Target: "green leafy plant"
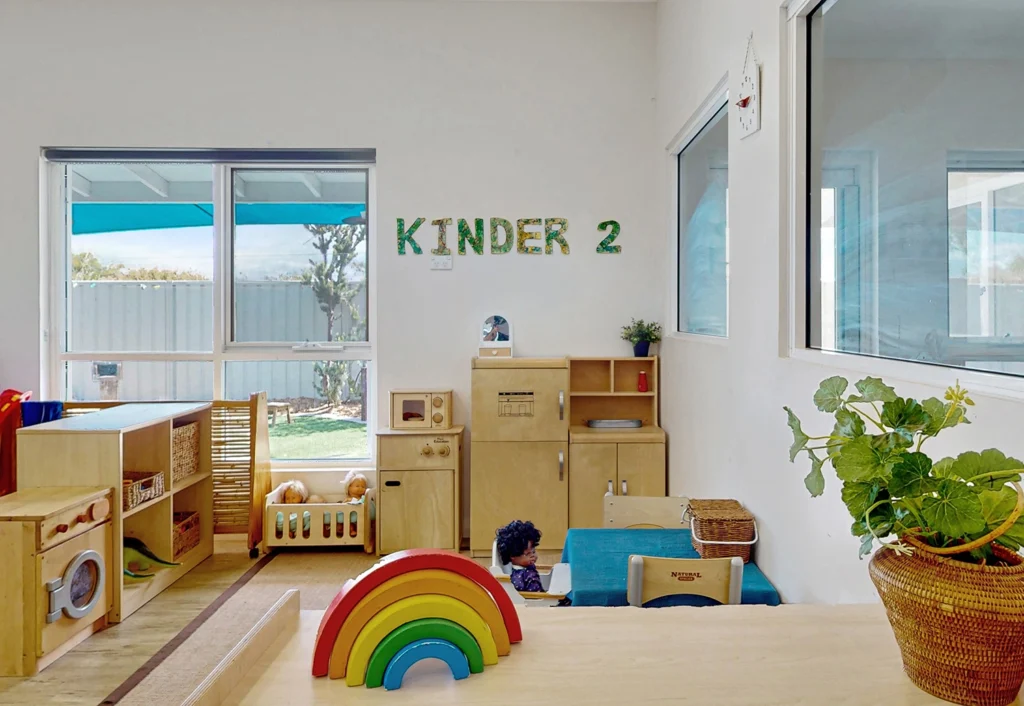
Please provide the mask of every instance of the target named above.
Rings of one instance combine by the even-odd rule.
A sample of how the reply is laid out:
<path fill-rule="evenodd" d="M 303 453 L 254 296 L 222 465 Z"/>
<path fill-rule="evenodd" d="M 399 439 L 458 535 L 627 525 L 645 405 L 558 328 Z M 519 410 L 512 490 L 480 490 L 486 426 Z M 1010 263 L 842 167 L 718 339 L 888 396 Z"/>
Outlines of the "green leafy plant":
<path fill-rule="evenodd" d="M 800 420 L 789 407 L 784 407 L 793 436 L 789 461 L 806 452 L 812 468 L 803 481 L 812 498 L 823 494 L 825 487 L 824 465 L 830 464 L 842 485 L 841 496 L 854 521 L 850 532 L 861 539 L 860 557 L 870 554 L 876 541 L 904 555 L 913 549 L 901 540 L 910 535 L 929 546 L 947 548 L 978 541 L 1008 521 L 1017 503 L 1017 491 L 1008 483 L 1019 483 L 1024 467 L 1022 462 L 995 449 L 964 453 L 934 461 L 922 450 L 925 443 L 944 430 L 969 422 L 966 410 L 975 404 L 959 383 L 947 389 L 943 400 L 934 397 L 922 401 L 901 397 L 879 378 L 867 377 L 856 383 L 852 392 L 846 379 L 838 376 L 824 379 L 812 398 L 818 410 L 834 417 L 833 429 L 827 435 L 813 436 L 804 431 Z M 994 541 L 1016 552 L 1024 543 L 1024 516 Z M 990 542 L 954 556 L 958 559 L 983 563 L 998 562 Z"/>
<path fill-rule="evenodd" d="M 660 324 L 655 322 L 648 323 L 643 320 L 637 320 L 634 317 L 629 325 L 622 327 L 622 339 L 627 341 L 634 345 L 641 342 L 646 341 L 652 343 L 657 343 L 661 341 L 662 332 L 662 328 Z"/>

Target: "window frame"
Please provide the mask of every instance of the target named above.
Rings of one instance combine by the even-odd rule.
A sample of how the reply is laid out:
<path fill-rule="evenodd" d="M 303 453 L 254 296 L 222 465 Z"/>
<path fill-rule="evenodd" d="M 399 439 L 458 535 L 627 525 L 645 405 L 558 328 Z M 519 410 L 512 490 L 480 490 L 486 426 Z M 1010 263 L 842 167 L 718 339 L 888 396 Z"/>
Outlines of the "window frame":
<path fill-rule="evenodd" d="M 814 201 L 820 202 L 820 195 L 813 199 L 808 164 L 810 120 L 809 85 L 813 77 L 809 70 L 810 42 L 809 17 L 818 7 L 833 5 L 836 0 L 782 0 L 780 37 L 783 48 L 780 69 L 783 94 L 780 103 L 780 154 L 782 174 L 780 196 L 780 299 L 783 309 L 779 320 L 778 357 L 834 370 L 838 374 L 883 376 L 887 379 L 943 389 L 955 378 L 978 394 L 1016 402 L 1024 401 L 1024 377 L 917 361 L 881 357 L 869 354 L 820 350 L 810 347 L 808 305 L 811 297 L 807 222 L 815 213 Z"/>
<path fill-rule="evenodd" d="M 729 276 L 729 258 L 730 246 L 728 228 L 726 238 L 726 332 L 723 336 L 679 330 L 680 296 L 680 198 L 679 157 L 695 140 L 722 109 L 726 107 L 726 115 L 722 118 L 727 121 L 732 120 L 732 112 L 728 111 L 729 97 L 729 74 L 725 73 L 719 80 L 716 85 L 697 109 L 690 116 L 666 147 L 666 168 L 669 181 L 673 188 L 672 196 L 668 200 L 670 230 L 669 234 L 672 257 L 667 264 L 669 268 L 669 319 L 673 324 L 665 336 L 670 339 L 692 341 L 719 346 L 727 345 L 729 340 L 729 309 L 731 305 L 731 280 Z M 728 171 L 728 157 L 724 168 Z"/>
<path fill-rule="evenodd" d="M 44 293 L 43 325 L 42 387 L 47 398 L 67 400 L 68 391 L 65 364 L 78 361 L 141 362 L 171 363 L 192 361 L 213 363 L 212 401 L 226 400 L 225 369 L 230 362 L 367 360 L 367 454 L 365 458 L 307 459 L 298 460 L 272 459 L 273 469 L 331 470 L 376 468 L 376 446 L 372 439 L 377 417 L 377 295 L 376 162 L 263 162 L 196 161 L 211 164 L 213 171 L 213 351 L 126 352 L 113 350 L 67 351 L 73 321 L 70 312 L 71 265 L 70 248 L 71 216 L 68 204 L 70 166 L 75 160 L 50 161 L 44 154 L 40 163 L 40 188 L 42 197 L 40 220 L 42 289 Z M 367 342 L 347 342 L 342 346 L 308 346 L 289 343 L 232 343 L 230 333 L 233 282 L 232 243 L 234 232 L 234 196 L 232 182 L 234 169 L 277 169 L 366 171 L 366 242 Z M 125 162 L 145 161 L 132 154 Z M 150 163 L 171 161 L 154 157 Z M 118 161 L 115 153 L 107 161 Z"/>

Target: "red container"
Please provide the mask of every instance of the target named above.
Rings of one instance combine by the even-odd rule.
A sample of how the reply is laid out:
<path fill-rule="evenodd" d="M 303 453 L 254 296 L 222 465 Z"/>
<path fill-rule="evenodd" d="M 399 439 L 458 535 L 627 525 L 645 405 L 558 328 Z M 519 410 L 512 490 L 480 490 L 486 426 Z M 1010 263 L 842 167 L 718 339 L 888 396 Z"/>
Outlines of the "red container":
<path fill-rule="evenodd" d="M 645 371 L 640 371 L 638 378 L 638 392 L 648 392 L 648 383 L 646 373 Z"/>

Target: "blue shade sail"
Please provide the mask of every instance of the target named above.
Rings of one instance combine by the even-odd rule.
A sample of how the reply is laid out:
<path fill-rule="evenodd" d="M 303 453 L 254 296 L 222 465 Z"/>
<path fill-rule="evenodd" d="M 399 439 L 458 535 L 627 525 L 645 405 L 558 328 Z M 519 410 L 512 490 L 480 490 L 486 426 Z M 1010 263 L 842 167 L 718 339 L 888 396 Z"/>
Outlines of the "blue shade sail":
<path fill-rule="evenodd" d="M 213 225 L 213 203 L 74 203 L 72 207 L 72 235 L 209 226 Z M 315 224 L 322 225 L 342 225 L 347 218 L 358 217 L 366 211 L 365 204 L 349 203 L 243 203 L 235 205 L 235 225 Z"/>

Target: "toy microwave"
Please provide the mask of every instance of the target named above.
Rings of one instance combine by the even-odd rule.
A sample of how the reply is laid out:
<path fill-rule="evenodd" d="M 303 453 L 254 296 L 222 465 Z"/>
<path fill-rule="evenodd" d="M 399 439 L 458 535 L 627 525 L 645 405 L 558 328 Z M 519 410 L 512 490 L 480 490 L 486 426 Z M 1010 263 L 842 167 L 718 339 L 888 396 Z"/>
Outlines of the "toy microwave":
<path fill-rule="evenodd" d="M 452 391 L 392 390 L 390 394 L 391 409 L 390 416 L 390 428 L 395 429 L 407 429 L 411 430 L 428 429 L 448 429 L 452 427 Z"/>

